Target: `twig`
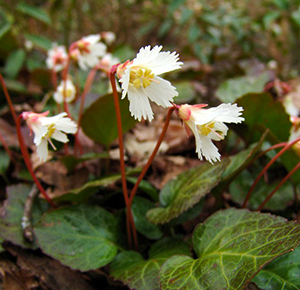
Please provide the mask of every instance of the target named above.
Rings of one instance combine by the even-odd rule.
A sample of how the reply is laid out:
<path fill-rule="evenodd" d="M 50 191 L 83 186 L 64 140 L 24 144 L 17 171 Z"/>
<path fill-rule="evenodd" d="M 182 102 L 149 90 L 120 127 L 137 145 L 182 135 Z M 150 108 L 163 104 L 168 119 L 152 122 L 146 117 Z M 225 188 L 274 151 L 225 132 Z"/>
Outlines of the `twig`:
<path fill-rule="evenodd" d="M 39 191 L 36 185 L 34 183 L 33 186 L 25 202 L 24 209 L 24 215 L 23 215 L 21 224 L 23 231 L 23 235 L 27 241 L 33 242 L 34 238 L 34 235 L 32 225 L 32 211 L 34 199 L 37 195 L 39 192 Z"/>

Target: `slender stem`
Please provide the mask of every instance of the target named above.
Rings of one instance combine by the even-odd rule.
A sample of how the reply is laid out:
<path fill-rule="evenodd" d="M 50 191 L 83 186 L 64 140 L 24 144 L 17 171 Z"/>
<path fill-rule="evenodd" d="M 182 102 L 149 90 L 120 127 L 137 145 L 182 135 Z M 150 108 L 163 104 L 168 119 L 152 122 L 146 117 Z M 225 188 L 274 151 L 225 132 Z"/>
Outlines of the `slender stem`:
<path fill-rule="evenodd" d="M 263 169 L 260 173 L 256 178 L 251 187 L 246 197 L 242 206 L 244 208 L 245 208 L 249 200 L 250 196 L 254 189 L 257 184 L 261 178 L 264 174 L 275 161 L 286 151 L 292 146 L 300 140 L 300 138 L 286 144 L 269 162 Z"/>
<path fill-rule="evenodd" d="M 140 183 L 145 175 L 151 164 L 158 151 L 160 146 L 162 142 L 170 122 L 171 116 L 176 107 L 170 107 L 167 115 L 163 129 L 155 147 L 145 166 L 144 166 L 142 171 L 139 176 L 131 192 L 129 199 L 129 206 L 131 206 L 135 195 L 139 186 Z"/>
<path fill-rule="evenodd" d="M 299 169 L 300 165 L 300 161 L 288 174 L 284 177 L 276 187 L 267 197 L 261 204 L 258 208 L 257 211 L 260 211 L 271 198 L 276 192 L 289 178 L 295 171 Z"/>
<path fill-rule="evenodd" d="M 127 230 L 128 242 L 130 247 L 132 247 L 131 230 L 133 230 L 133 228 L 131 229 L 130 225 L 132 224 L 133 218 L 131 220 L 131 207 L 127 205 L 129 205 L 129 199 L 127 187 L 125 168 L 124 149 L 123 137 L 122 128 L 122 122 L 120 108 L 119 103 L 119 99 L 117 91 L 116 86 L 115 80 L 116 66 L 113 66 L 110 73 L 110 81 L 112 86 L 115 109 L 117 121 L 118 133 L 119 146 L 120 158 L 120 167 L 122 183 L 123 193 L 125 203 L 127 211 L 126 218 Z M 137 240 L 135 240 L 135 244 L 137 244 Z M 132 236 L 136 237 L 136 235 Z"/>
<path fill-rule="evenodd" d="M 87 78 L 83 92 L 82 91 L 81 102 L 79 112 L 78 120 L 77 123 L 78 127 L 80 127 L 82 116 L 83 111 L 84 107 L 84 104 L 87 93 L 89 92 L 96 74 L 97 70 L 97 66 L 96 68 L 92 69 L 89 74 Z"/>
<path fill-rule="evenodd" d="M 52 83 L 54 90 L 54 92 L 57 88 L 57 74 L 54 68 L 52 68 L 51 73 L 51 77 Z"/>
<path fill-rule="evenodd" d="M 18 119 L 13 106 L 11 99 L 9 95 L 3 78 L 1 74 L 0 75 L 0 79 L 3 89 L 4 93 L 10 109 L 12 115 L 16 125 L 17 125 L 17 119 Z"/>
<path fill-rule="evenodd" d="M 40 183 L 35 174 L 32 168 L 29 154 L 21 131 L 21 124 L 20 126 L 22 115 L 20 115 L 17 120 L 17 133 L 18 139 L 20 146 L 21 152 L 28 170 L 36 185 L 41 192 L 44 196 L 45 198 L 52 207 L 56 207 L 55 206 L 50 198 Z"/>
<path fill-rule="evenodd" d="M 62 78 L 64 82 L 63 95 L 64 98 L 63 103 L 64 110 L 68 115 L 71 118 L 70 112 L 69 111 L 68 104 L 66 100 L 66 82 L 68 74 L 68 72 L 70 65 L 70 52 L 68 55 L 67 62 L 62 74 Z"/>
<path fill-rule="evenodd" d="M 9 148 L 6 142 L 1 133 L 0 131 L 0 141 L 2 144 L 4 148 L 11 160 L 13 162 L 15 161 L 13 156 L 12 153 L 12 152 Z"/>

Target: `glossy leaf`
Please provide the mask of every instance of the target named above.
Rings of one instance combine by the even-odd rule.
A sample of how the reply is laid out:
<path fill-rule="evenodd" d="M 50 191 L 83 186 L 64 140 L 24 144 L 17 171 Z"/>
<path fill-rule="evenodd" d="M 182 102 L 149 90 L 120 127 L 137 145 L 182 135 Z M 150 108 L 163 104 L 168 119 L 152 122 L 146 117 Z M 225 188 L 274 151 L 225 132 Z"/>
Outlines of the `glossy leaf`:
<path fill-rule="evenodd" d="M 12 52 L 7 59 L 7 61 L 5 67 L 5 72 L 7 76 L 14 79 L 15 78 L 16 78 L 21 69 L 25 62 L 26 57 L 26 53 L 25 50 L 21 49 L 19 49 L 17 50 Z"/>
<path fill-rule="evenodd" d="M 145 261 L 141 254 L 133 251 L 125 251 L 120 253 L 111 264 L 111 275 L 115 278 L 121 281 L 132 289 L 141 290 L 156 290 L 160 289 L 158 282 L 158 275 L 161 265 L 170 257 L 176 254 L 190 255 L 189 247 L 180 240 L 170 238 L 166 238 L 153 244 L 149 252 L 149 259 Z"/>
<path fill-rule="evenodd" d="M 47 12 L 43 9 L 39 7 L 34 6 L 24 3 L 20 3 L 16 6 L 16 10 L 20 11 L 21 12 L 38 20 L 50 25 L 51 24 L 51 20 Z"/>
<path fill-rule="evenodd" d="M 300 289 L 300 247 L 298 247 L 292 252 L 284 255 L 280 257 L 273 261 L 265 267 L 254 277 L 253 281 L 263 290 L 283 289 L 288 290 L 296 290 Z"/>
<path fill-rule="evenodd" d="M 121 179 L 121 174 L 116 174 L 114 175 L 106 176 L 99 179 L 90 181 L 85 183 L 84 185 L 79 188 L 76 188 L 71 190 L 63 195 L 58 197 L 57 200 L 60 201 L 64 201 L 81 202 L 85 201 L 94 193 L 100 188 L 98 187 L 105 187 L 112 184 L 117 181 Z M 133 174 L 140 172 L 140 168 L 136 168 L 126 172 L 128 175 Z"/>
<path fill-rule="evenodd" d="M 5 175 L 5 173 L 10 163 L 10 158 L 6 152 L 0 151 L 0 175 Z"/>
<path fill-rule="evenodd" d="M 39 35 L 34 35 L 26 33 L 25 34 L 25 38 L 30 41 L 36 46 L 46 50 L 50 49 L 52 46 L 52 42 L 47 38 L 43 36 Z"/>
<path fill-rule="evenodd" d="M 242 205 L 246 197 L 246 196 L 254 181 L 255 176 L 246 170 L 230 184 L 229 190 L 233 201 L 240 205 Z M 294 200 L 294 194 L 293 185 L 290 183 L 285 183 L 273 196 L 267 203 L 263 208 L 275 211 L 278 210 L 284 210 L 288 206 L 290 202 Z M 255 188 L 251 195 L 247 206 L 251 209 L 256 210 L 265 199 L 272 190 L 277 186 L 278 182 L 271 184 L 267 184 L 262 178 Z"/>
<path fill-rule="evenodd" d="M 167 260 L 161 268 L 160 275 L 161 289 L 203 289 L 207 290 L 224 289 L 239 290 L 244 288 L 264 265 L 265 265 L 275 258 L 297 247 L 300 242 L 300 225 L 293 222 L 288 222 L 283 218 L 246 210 L 229 209 L 219 211 L 208 218 L 204 223 L 199 225 L 195 230 L 193 234 L 193 239 L 194 249 L 198 257 L 196 260 L 187 256 L 174 256 Z"/>
<path fill-rule="evenodd" d="M 253 160 L 262 147 L 264 141 L 267 134 L 267 132 L 265 132 L 262 136 L 259 142 L 252 144 L 249 148 L 229 157 L 230 163 L 226 168 L 222 176 L 222 181 L 226 181 L 227 182 L 232 180 L 233 179 L 245 169 Z"/>
<path fill-rule="evenodd" d="M 27 248 L 35 248 L 37 247 L 35 243 L 30 243 L 24 239 L 21 224 L 24 213 L 24 205 L 27 197 L 31 189 L 31 186 L 24 184 L 20 184 L 7 187 L 7 198 L 5 202 L 1 208 L 0 231 L 0 237 L 22 247 Z M 32 225 L 36 224 L 43 214 L 49 207 L 48 203 L 43 200 L 36 198 L 34 204 L 32 214 Z"/>
<path fill-rule="evenodd" d="M 117 223 L 115 217 L 110 213 L 99 207 L 83 205 L 74 206 L 63 208 L 46 213 L 41 220 L 36 226 L 34 230 L 37 238 L 37 241 L 43 252 L 58 260 L 63 264 L 75 269 L 86 271 L 98 268 L 104 266 L 113 260 L 117 253 L 118 247 L 116 243 L 117 235 Z"/>
<path fill-rule="evenodd" d="M 282 103 L 278 101 L 273 99 L 271 95 L 264 93 L 259 94 L 248 94 L 237 100 L 237 105 L 244 107 L 243 117 L 246 119 L 243 123 L 243 127 L 241 126 L 238 127 L 241 133 L 245 139 L 249 142 L 256 142 L 260 139 L 262 134 L 268 129 L 270 130 L 268 137 L 273 140 L 273 143 L 281 141 L 287 141 L 289 137 L 289 133 L 291 126 L 288 114 L 286 113 Z M 280 126 L 278 126 L 278 120 L 280 120 Z M 247 126 L 247 129 L 244 127 Z"/>
<path fill-rule="evenodd" d="M 118 136 L 116 116 L 113 97 L 111 94 L 100 97 L 91 106 L 84 111 L 81 124 L 83 130 L 86 135 L 92 139 L 104 145 L 109 146 Z M 123 132 L 125 132 L 132 128 L 136 122 L 131 116 L 129 110 L 129 103 L 127 99 L 120 100 L 120 107 L 122 118 L 122 124 Z"/>
<path fill-rule="evenodd" d="M 158 226 L 150 222 L 149 221 L 146 217 L 146 212 L 155 207 L 153 203 L 146 199 L 138 196 L 137 195 L 134 199 L 132 206 L 132 212 L 135 223 L 135 224 L 137 231 L 145 236 L 150 239 L 156 240 L 162 237 L 163 233 Z"/>
<path fill-rule="evenodd" d="M 147 214 L 147 218 L 152 222 L 156 224 L 161 223 L 166 223 L 175 218 L 199 202 L 201 198 L 211 191 L 218 183 L 229 162 L 226 158 L 221 162 L 214 165 L 208 163 L 204 163 L 181 174 L 175 179 L 170 181 L 165 185 L 160 194 L 160 201 L 161 207 L 151 209 Z"/>
<path fill-rule="evenodd" d="M 269 79 L 269 75 L 267 73 L 263 73 L 257 77 L 250 76 L 246 76 L 229 79 L 223 82 L 220 86 L 216 92 L 217 97 L 223 102 L 228 103 L 234 103 L 237 99 L 246 94 L 251 93 L 261 93 L 263 90 L 265 85 Z"/>

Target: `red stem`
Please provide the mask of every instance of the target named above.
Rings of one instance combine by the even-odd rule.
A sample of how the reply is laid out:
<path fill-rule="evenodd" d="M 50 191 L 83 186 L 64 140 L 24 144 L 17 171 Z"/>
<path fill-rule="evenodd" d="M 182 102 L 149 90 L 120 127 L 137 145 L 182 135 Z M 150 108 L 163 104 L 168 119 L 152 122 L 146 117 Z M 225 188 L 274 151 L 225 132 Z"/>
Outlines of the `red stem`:
<path fill-rule="evenodd" d="M 260 211 L 271 198 L 275 193 L 289 178 L 295 171 L 299 169 L 300 165 L 300 161 L 288 174 L 284 177 L 276 187 L 267 197 L 261 204 L 258 208 L 257 211 Z"/>
<path fill-rule="evenodd" d="M 11 99 L 9 95 L 3 78 L 1 74 L 0 75 L 0 79 L 3 89 L 4 93 L 10 109 L 12 115 L 16 125 L 17 125 L 17 119 L 18 119 L 13 106 Z"/>
<path fill-rule="evenodd" d="M 170 122 L 171 116 L 176 107 L 170 107 L 167 115 L 163 129 L 155 147 L 145 166 L 144 166 L 142 171 L 139 176 L 131 192 L 129 199 L 129 206 L 131 207 L 133 200 L 138 188 L 140 183 L 145 175 L 158 151 L 160 146 L 162 142 Z"/>
<path fill-rule="evenodd" d="M 17 134 L 20 146 L 21 152 L 28 170 L 36 185 L 43 195 L 50 205 L 55 208 L 55 206 L 50 198 L 40 183 L 35 174 L 32 168 L 29 154 L 21 131 L 21 124 L 20 126 L 22 115 L 20 115 L 17 119 Z"/>
<path fill-rule="evenodd" d="M 251 187 L 246 197 L 242 206 L 242 208 L 245 208 L 254 189 L 257 184 L 261 178 L 264 174 L 275 161 L 286 151 L 292 146 L 300 140 L 300 138 L 297 139 L 287 144 L 286 144 L 283 149 L 280 150 L 269 162 L 263 169 L 260 173 L 256 178 Z"/>
<path fill-rule="evenodd" d="M 120 157 L 120 167 L 122 183 L 123 193 L 125 203 L 127 211 L 126 217 L 127 233 L 129 246 L 132 247 L 131 230 L 135 231 L 134 225 L 131 229 L 131 225 L 134 223 L 132 218 L 131 207 L 127 205 L 129 205 L 129 199 L 127 187 L 125 168 L 124 149 L 122 126 L 121 114 L 120 110 L 118 92 L 117 92 L 115 80 L 116 66 L 113 66 L 110 73 L 110 81 L 112 86 L 115 109 L 117 122 L 118 132 L 119 147 Z M 137 241 L 137 237 L 136 233 L 133 233 L 134 240 L 134 244 L 137 246 L 138 242 Z"/>
<path fill-rule="evenodd" d="M 0 141 L 2 144 L 4 148 L 11 160 L 13 162 L 15 161 L 13 156 L 12 153 L 12 152 L 9 148 L 6 142 L 1 133 L 0 131 Z"/>

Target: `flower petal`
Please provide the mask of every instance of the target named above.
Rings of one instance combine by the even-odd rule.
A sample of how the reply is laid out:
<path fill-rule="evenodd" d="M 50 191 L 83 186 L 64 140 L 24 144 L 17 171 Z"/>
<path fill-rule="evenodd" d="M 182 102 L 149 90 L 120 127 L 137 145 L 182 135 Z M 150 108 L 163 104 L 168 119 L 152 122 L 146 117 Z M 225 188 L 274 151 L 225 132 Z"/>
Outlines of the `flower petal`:
<path fill-rule="evenodd" d="M 145 94 L 143 94 L 143 91 L 134 87 L 130 87 L 128 91 L 128 99 L 130 103 L 129 109 L 131 113 L 132 116 L 139 121 L 141 121 L 142 117 L 146 120 L 147 119 L 151 122 L 153 118 L 153 113 L 150 105 L 149 100 Z"/>
<path fill-rule="evenodd" d="M 199 135 L 200 140 L 202 145 L 200 151 L 201 153 L 205 158 L 207 160 L 212 164 L 214 163 L 212 162 L 220 161 L 220 154 L 218 151 L 218 149 L 213 143 L 209 137 L 203 135 Z M 199 151 L 198 154 L 199 156 Z"/>
<path fill-rule="evenodd" d="M 45 162 L 47 160 L 48 154 L 48 144 L 46 139 L 42 139 L 38 146 L 37 147 L 37 153 L 40 159 Z"/>
<path fill-rule="evenodd" d="M 34 144 L 38 146 L 41 143 L 42 139 L 46 134 L 48 130 L 47 127 L 44 126 L 38 122 L 34 122 L 31 124 L 31 128 L 35 135 L 33 140 Z"/>
<path fill-rule="evenodd" d="M 56 140 L 63 143 L 67 143 L 69 140 L 66 135 L 67 134 L 65 134 L 58 130 L 55 130 L 55 131 L 52 135 L 51 137 Z"/>
<path fill-rule="evenodd" d="M 180 68 L 183 63 L 178 61 L 180 56 L 174 52 L 160 52 L 163 46 L 154 46 L 151 51 L 151 46 L 146 46 L 145 48 L 141 48 L 135 59 L 133 61 L 133 65 L 141 65 L 146 67 L 152 70 L 155 75 L 159 75 L 163 73 L 175 70 Z"/>
<path fill-rule="evenodd" d="M 171 83 L 159 77 L 155 76 L 154 79 L 149 86 L 144 89 L 145 93 L 149 97 L 151 101 L 155 102 L 156 104 L 165 107 L 169 107 L 173 105 L 169 102 L 173 102 L 173 97 L 178 96 L 178 92 L 177 92 L 175 87 L 171 85 Z"/>
<path fill-rule="evenodd" d="M 127 68 L 124 73 L 122 77 L 119 81 L 121 84 L 122 82 L 122 99 L 124 99 L 125 98 L 128 91 L 130 78 L 130 73 L 131 67 L 127 67 Z"/>

